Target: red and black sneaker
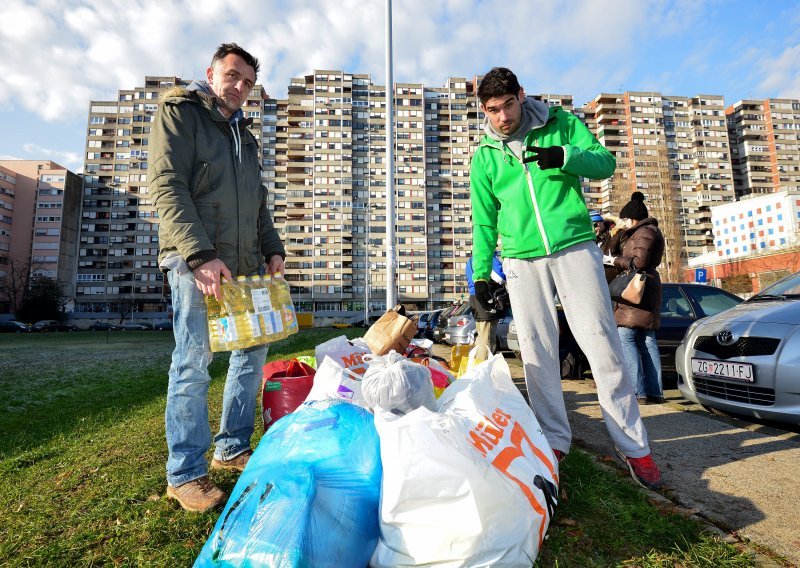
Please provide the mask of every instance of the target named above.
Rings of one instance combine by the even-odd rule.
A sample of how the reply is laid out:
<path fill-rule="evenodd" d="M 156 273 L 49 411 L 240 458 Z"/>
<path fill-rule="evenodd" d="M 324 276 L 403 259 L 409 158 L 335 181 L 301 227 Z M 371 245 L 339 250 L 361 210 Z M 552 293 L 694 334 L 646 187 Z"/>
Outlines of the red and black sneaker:
<path fill-rule="evenodd" d="M 659 489 L 663 486 L 661 473 L 658 467 L 652 458 L 652 453 L 640 458 L 626 457 L 618 448 L 617 451 L 620 456 L 626 463 L 634 480 L 645 488 L 654 490 Z"/>
<path fill-rule="evenodd" d="M 561 450 L 553 449 L 553 452 L 559 464 L 565 459 L 567 454 Z"/>

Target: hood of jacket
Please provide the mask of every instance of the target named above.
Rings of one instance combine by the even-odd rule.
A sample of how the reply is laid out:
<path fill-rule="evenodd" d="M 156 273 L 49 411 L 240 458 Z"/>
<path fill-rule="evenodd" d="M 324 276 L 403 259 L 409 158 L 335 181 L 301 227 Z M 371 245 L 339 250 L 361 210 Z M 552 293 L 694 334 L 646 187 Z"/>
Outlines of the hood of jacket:
<path fill-rule="evenodd" d="M 160 103 L 168 100 L 185 99 L 192 99 L 194 95 L 198 101 L 210 110 L 215 109 L 219 113 L 216 103 L 216 97 L 207 81 L 202 81 L 194 80 L 188 87 L 178 86 L 172 87 L 163 92 L 159 99 Z M 240 108 L 227 119 L 230 124 L 235 126 L 239 125 L 247 127 L 252 123 L 252 119 L 245 118 L 242 110 Z"/>
<path fill-rule="evenodd" d="M 548 105 L 538 100 L 527 97 L 522 102 L 522 112 L 520 125 L 513 133 L 506 135 L 496 130 L 491 123 L 487 114 L 484 123 L 484 133 L 493 140 L 507 144 L 514 154 L 518 156 L 522 156 L 525 138 L 530 131 L 540 128 L 546 124 L 550 115 L 550 111 Z"/>

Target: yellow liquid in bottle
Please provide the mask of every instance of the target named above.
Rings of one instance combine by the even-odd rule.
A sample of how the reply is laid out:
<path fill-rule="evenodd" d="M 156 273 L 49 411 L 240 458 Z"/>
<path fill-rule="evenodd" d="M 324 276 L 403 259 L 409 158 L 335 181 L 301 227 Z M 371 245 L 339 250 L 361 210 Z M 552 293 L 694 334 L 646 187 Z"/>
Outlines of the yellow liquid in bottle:
<path fill-rule="evenodd" d="M 298 331 L 298 325 L 295 311 L 290 294 L 290 288 L 288 283 L 280 274 L 276 274 L 273 280 L 273 286 L 275 290 L 276 302 L 278 304 L 286 336 L 290 335 Z"/>
<path fill-rule="evenodd" d="M 221 306 L 214 296 L 206 296 L 205 299 L 207 310 L 207 316 L 209 336 L 209 349 L 214 352 L 224 351 L 225 347 L 220 334 L 220 328 Z"/>

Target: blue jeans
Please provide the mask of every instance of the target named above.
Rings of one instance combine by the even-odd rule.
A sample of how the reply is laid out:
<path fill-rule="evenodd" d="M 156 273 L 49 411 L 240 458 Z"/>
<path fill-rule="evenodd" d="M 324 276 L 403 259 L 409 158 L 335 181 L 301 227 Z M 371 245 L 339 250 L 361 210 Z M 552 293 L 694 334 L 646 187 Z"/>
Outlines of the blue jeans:
<path fill-rule="evenodd" d="M 618 332 L 622 345 L 623 358 L 629 370 L 630 376 L 634 378 L 634 390 L 637 398 L 650 397 L 659 398 L 663 396 L 662 375 L 660 360 L 660 353 L 656 341 L 655 331 L 651 330 L 632 329 L 618 326 Z"/>
<path fill-rule="evenodd" d="M 208 366 L 212 360 L 207 325 L 207 310 L 203 294 L 197 287 L 192 273 L 183 262 L 182 266 L 167 273 L 172 295 L 175 345 L 170 368 L 165 417 L 167 443 L 169 454 L 166 467 L 168 484 L 177 486 L 208 474 L 208 464 L 205 454 L 211 443 L 207 396 L 211 378 L 208 372 Z M 231 352 L 224 392 L 220 428 L 214 439 L 215 447 L 214 458 L 229 460 L 250 448 L 250 439 L 254 431 L 256 398 L 267 353 L 267 346 L 259 346 Z"/>

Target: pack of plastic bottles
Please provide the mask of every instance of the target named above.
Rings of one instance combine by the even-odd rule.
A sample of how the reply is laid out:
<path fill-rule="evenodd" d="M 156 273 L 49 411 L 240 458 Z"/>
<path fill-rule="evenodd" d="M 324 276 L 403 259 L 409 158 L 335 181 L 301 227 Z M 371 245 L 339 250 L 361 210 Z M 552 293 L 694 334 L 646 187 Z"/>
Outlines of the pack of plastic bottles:
<path fill-rule="evenodd" d="M 211 351 L 229 351 L 277 341 L 299 331 L 295 311 L 289 291 L 289 285 L 281 275 L 269 276 L 257 276 L 238 276 L 235 282 L 223 280 L 221 287 L 222 302 L 218 302 L 214 296 L 206 296 L 210 344 Z"/>

